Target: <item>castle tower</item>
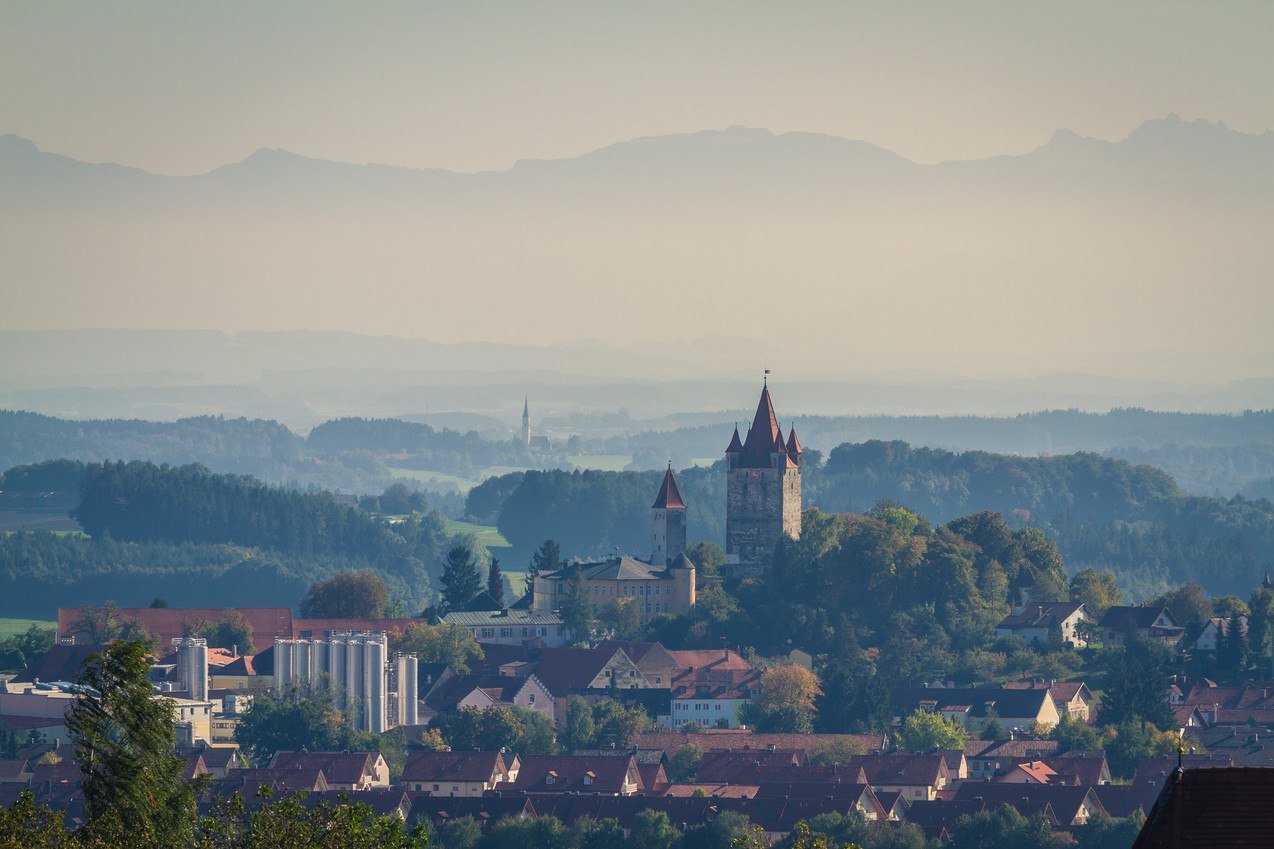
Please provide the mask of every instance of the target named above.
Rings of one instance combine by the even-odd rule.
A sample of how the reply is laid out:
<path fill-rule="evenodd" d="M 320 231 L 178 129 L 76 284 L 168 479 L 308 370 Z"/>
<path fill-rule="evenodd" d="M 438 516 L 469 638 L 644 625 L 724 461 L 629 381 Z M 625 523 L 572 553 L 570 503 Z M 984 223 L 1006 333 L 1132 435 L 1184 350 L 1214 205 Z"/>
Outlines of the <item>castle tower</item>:
<path fill-rule="evenodd" d="M 737 426 L 726 452 L 728 474 L 727 499 L 726 564 L 737 576 L 756 576 L 770 566 L 774 549 L 782 535 L 798 539 L 801 531 L 801 448 L 793 428 L 785 441 L 778 423 L 767 384 L 763 389 L 755 416 L 745 439 L 741 440 Z"/>
<path fill-rule="evenodd" d="M 529 448 L 531 441 L 531 432 L 529 416 L 529 398 L 524 397 L 524 410 L 522 416 L 522 443 Z"/>
<path fill-rule="evenodd" d="M 686 506 L 680 494 L 670 464 L 652 509 L 653 515 L 652 546 L 652 565 L 664 565 L 674 563 L 686 550 Z"/>

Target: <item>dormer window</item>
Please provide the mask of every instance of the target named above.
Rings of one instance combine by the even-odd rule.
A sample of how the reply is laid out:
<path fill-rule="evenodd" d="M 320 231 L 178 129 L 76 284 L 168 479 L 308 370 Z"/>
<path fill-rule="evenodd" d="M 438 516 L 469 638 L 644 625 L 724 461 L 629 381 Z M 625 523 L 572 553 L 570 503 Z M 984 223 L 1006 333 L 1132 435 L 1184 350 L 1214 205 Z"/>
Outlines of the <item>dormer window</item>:
<path fill-rule="evenodd" d="M 556 783 L 557 775 L 555 771 L 551 770 L 546 773 L 545 780 L 546 785 L 552 785 Z"/>
<path fill-rule="evenodd" d="M 595 772 L 589 771 L 584 774 L 583 780 L 584 786 L 590 786 L 593 784 L 595 777 Z"/>

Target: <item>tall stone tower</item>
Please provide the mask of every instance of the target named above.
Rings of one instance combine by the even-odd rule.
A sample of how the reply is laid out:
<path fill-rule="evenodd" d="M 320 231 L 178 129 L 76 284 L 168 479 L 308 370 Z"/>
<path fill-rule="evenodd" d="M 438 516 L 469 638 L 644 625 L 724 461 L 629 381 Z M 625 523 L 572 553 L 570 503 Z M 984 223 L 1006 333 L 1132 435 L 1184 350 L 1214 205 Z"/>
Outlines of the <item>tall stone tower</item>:
<path fill-rule="evenodd" d="M 524 397 L 524 410 L 522 416 L 522 439 L 523 445 L 529 447 L 531 442 L 531 432 L 529 416 L 529 398 Z"/>
<path fill-rule="evenodd" d="M 726 566 L 740 577 L 757 576 L 771 565 L 774 549 L 782 535 L 799 538 L 801 530 L 801 449 L 794 427 L 785 441 L 777 419 L 767 384 L 763 389 L 757 410 L 745 440 L 741 440 L 737 425 L 726 454 L 728 472 L 727 495 Z"/>
<path fill-rule="evenodd" d="M 670 464 L 660 490 L 652 507 L 653 517 L 652 540 L 652 565 L 665 565 L 674 563 L 686 551 L 686 506 L 680 494 Z"/>

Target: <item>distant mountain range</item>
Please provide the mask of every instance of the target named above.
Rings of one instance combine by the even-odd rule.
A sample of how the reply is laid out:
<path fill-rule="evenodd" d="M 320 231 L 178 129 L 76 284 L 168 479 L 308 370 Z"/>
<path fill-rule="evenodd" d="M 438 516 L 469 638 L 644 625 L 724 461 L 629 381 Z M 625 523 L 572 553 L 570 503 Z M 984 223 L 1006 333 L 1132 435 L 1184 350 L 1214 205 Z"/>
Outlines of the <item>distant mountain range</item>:
<path fill-rule="evenodd" d="M 1133 377 L 1172 385 L 1270 378 L 1274 369 L 1267 322 L 1274 306 L 1274 132 L 1255 135 L 1174 116 L 1146 122 L 1122 142 L 1087 139 L 1065 129 L 1031 154 L 923 166 L 862 140 L 742 128 L 628 140 L 571 159 L 522 161 L 506 171 L 471 174 L 323 161 L 269 149 L 195 177 L 162 176 L 119 165 L 86 163 L 44 151 L 17 135 L 0 136 L 0 254 L 5 260 L 0 330 L 95 327 L 338 328 L 363 334 L 313 333 L 273 337 L 196 332 L 151 336 L 7 337 L 0 341 L 0 388 L 40 388 L 51 374 L 84 376 L 79 385 L 118 385 L 124 372 L 145 385 L 233 382 L 306 368 L 387 369 L 432 373 L 501 371 L 582 376 L 681 379 L 757 373 L 763 367 L 835 381 L 911 371 L 993 375 L 1057 372 Z"/>
<path fill-rule="evenodd" d="M 871 143 L 818 133 L 793 132 L 777 134 L 765 129 L 734 126 L 721 130 L 638 138 L 613 144 L 569 159 L 519 161 L 508 170 L 470 173 L 374 164 L 356 164 L 314 159 L 287 150 L 260 148 L 245 159 L 193 177 L 167 177 L 114 163 L 88 163 L 41 150 L 30 140 L 14 134 L 0 135 L 0 174 L 9 188 L 59 179 L 97 180 L 103 185 L 155 186 L 161 183 L 202 186 L 242 184 L 259 190 L 295 182 L 349 192 L 356 189 L 402 191 L 403 181 L 418 187 L 474 189 L 500 183 L 531 182 L 547 178 L 570 179 L 677 177 L 749 172 L 757 179 L 776 174 L 789 178 L 802 171 L 833 179 L 862 173 L 891 176 L 909 172 L 940 172 L 977 166 L 992 169 L 1009 162 L 1082 173 L 1168 180 L 1205 177 L 1242 183 L 1274 181 L 1274 131 L 1252 134 L 1235 131 L 1222 122 L 1182 119 L 1175 114 L 1145 122 L 1121 142 L 1087 138 L 1069 129 L 1059 129 L 1045 145 L 1025 155 L 921 165 Z"/>

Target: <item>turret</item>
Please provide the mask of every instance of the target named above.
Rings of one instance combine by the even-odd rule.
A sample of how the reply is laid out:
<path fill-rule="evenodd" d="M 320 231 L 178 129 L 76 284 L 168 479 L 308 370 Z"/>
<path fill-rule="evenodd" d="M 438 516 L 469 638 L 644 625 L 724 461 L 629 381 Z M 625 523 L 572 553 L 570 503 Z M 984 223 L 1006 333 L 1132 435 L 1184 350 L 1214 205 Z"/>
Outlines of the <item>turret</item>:
<path fill-rule="evenodd" d="M 797 437 L 794 425 L 790 430 L 786 446 L 787 453 L 792 462 L 798 465 L 800 464 L 800 457 L 803 452 Z"/>

